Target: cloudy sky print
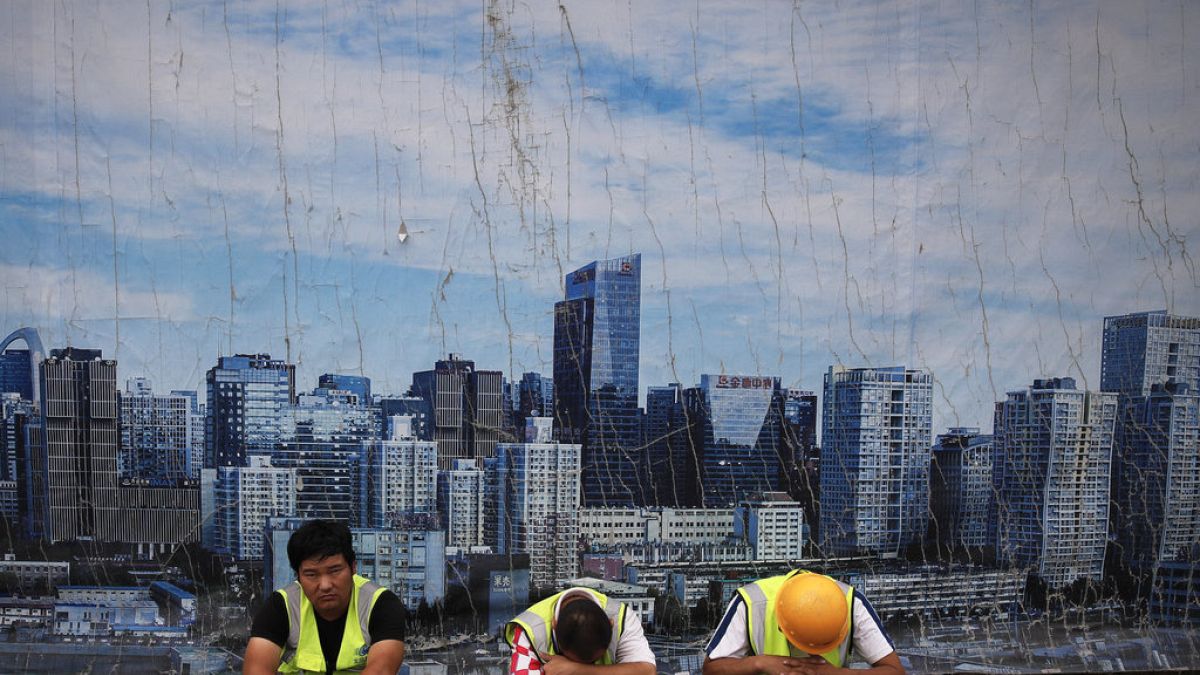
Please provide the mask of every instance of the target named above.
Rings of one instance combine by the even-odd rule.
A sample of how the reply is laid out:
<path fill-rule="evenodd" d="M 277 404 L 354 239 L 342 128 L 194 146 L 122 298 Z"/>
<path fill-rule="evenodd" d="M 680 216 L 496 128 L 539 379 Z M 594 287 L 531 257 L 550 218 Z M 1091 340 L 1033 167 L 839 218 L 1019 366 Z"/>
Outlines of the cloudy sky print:
<path fill-rule="evenodd" d="M 1200 9 L 1188 2 L 980 3 L 251 2 L 179 3 L 13 2 L 0 9 L 0 269 L 6 330 L 34 325 L 48 347 L 94 347 L 119 360 L 121 378 L 148 374 L 158 389 L 197 388 L 219 354 L 265 352 L 297 362 L 299 385 L 311 388 L 320 372 L 365 373 L 378 391 L 403 392 L 412 374 L 450 351 L 509 374 L 552 371 L 553 303 L 562 297 L 564 274 L 594 259 L 642 253 L 641 385 L 697 382 L 701 373 L 777 374 L 786 386 L 819 390 L 826 367 L 908 365 L 935 374 L 935 426 L 990 426 L 993 403 L 1038 377 L 1071 376 L 1097 389 L 1102 317 L 1151 309 L 1200 314 L 1195 252 L 1199 209 Z"/>

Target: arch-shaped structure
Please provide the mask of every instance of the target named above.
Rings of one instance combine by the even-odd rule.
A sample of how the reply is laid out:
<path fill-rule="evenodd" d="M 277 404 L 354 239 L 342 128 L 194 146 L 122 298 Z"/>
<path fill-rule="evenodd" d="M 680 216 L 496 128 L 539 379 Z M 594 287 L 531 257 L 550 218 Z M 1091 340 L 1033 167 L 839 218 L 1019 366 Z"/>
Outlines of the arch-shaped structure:
<path fill-rule="evenodd" d="M 40 364 L 45 358 L 45 352 L 39 335 L 35 328 L 22 327 L 9 334 L 0 344 L 0 353 L 4 352 L 11 343 L 17 340 L 23 341 L 28 348 L 30 357 L 30 376 L 32 384 L 32 397 L 35 409 L 40 411 L 40 396 L 41 392 L 40 373 Z"/>

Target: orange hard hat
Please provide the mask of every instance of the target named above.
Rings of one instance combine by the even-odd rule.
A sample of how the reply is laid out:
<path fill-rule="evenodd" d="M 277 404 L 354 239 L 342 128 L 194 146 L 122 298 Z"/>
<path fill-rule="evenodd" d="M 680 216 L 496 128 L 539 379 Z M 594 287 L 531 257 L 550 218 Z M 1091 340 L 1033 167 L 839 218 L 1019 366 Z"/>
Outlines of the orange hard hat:
<path fill-rule="evenodd" d="M 775 610 L 777 623 L 789 642 L 800 650 L 810 654 L 823 654 L 836 648 L 846 637 L 850 626 L 846 596 L 839 585 L 829 577 L 813 573 L 804 573 L 793 576 L 785 581 L 776 599 Z"/>

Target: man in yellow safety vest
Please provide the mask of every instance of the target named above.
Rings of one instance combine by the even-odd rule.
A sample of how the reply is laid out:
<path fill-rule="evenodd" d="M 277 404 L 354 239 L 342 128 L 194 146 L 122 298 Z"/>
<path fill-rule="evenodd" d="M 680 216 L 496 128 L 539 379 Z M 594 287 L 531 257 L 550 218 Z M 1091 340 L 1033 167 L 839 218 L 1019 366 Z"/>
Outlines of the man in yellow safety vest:
<path fill-rule="evenodd" d="M 509 675 L 655 675 L 656 661 L 644 634 L 639 616 L 624 604 L 589 588 L 577 587 L 553 595 L 535 604 L 510 621 L 505 628 L 505 638 L 512 650 Z"/>
<path fill-rule="evenodd" d="M 787 574 L 759 580 L 739 589 L 707 647 L 703 675 L 789 675 L 803 673 L 818 674 L 863 672 L 846 668 L 852 653 L 872 665 L 871 672 L 903 675 L 905 670 L 869 601 L 851 587 L 827 576 L 795 569 Z"/>
<path fill-rule="evenodd" d="M 406 613 L 401 601 L 390 591 L 356 574 L 355 559 L 349 527 L 339 522 L 316 520 L 305 523 L 290 536 L 287 548 L 289 560 L 298 580 L 275 592 L 256 616 L 244 657 L 243 674 L 288 673 L 360 673 L 396 675 L 403 661 L 405 647 L 403 642 Z"/>

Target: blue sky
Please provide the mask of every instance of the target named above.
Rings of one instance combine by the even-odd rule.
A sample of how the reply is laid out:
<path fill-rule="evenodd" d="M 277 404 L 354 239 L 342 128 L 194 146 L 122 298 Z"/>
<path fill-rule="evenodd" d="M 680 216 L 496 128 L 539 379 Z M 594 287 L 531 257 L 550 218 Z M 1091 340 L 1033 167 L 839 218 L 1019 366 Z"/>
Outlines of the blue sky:
<path fill-rule="evenodd" d="M 936 429 L 963 424 L 990 428 L 992 401 L 1038 377 L 1070 375 L 1090 384 L 1098 379 L 1100 325 L 1104 315 L 1161 308 L 1200 315 L 1195 262 L 1200 136 L 1194 123 L 1200 83 L 1196 8 L 1144 3 L 965 6 L 921 3 L 809 5 L 564 2 L 558 6 L 409 2 L 372 6 L 252 2 L 151 6 L 135 3 L 13 3 L 0 29 L 0 220 L 4 331 L 35 325 L 47 346 L 99 347 L 119 359 L 121 378 L 148 374 L 159 388 L 196 388 L 220 352 L 290 352 L 305 388 L 326 371 L 367 374 L 381 391 L 403 391 L 411 374 L 450 350 L 505 372 L 551 371 L 552 304 L 561 296 L 563 274 L 596 258 L 643 253 L 641 385 L 698 382 L 703 372 L 778 375 L 787 385 L 818 390 L 826 367 L 906 364 L 935 373 Z"/>

